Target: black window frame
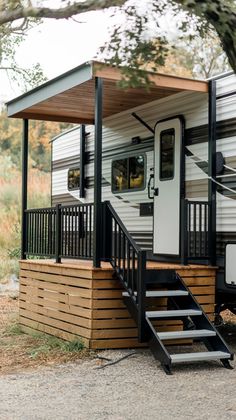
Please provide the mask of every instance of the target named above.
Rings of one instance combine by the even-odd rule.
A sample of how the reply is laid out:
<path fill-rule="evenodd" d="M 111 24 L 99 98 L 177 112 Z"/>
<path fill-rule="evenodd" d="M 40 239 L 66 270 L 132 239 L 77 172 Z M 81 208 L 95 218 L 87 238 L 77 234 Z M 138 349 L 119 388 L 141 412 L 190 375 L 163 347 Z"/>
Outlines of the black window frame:
<path fill-rule="evenodd" d="M 147 162 L 146 153 L 129 153 L 131 154 L 126 154 L 117 156 L 115 159 L 112 159 L 111 166 L 111 190 L 113 194 L 119 194 L 136 192 L 140 191 L 144 191 L 146 188 L 146 172 Z M 114 162 L 121 160 L 128 160 L 132 158 L 139 157 L 137 156 L 142 156 L 144 161 L 144 171 L 143 186 L 141 187 L 131 188 L 127 188 L 120 190 L 114 190 L 113 185 L 113 168 Z M 127 167 L 128 179 L 129 177 L 129 164 Z"/>
<path fill-rule="evenodd" d="M 171 128 L 163 130 L 160 133 L 160 147 L 159 166 L 159 178 L 160 182 L 169 181 L 173 180 L 175 177 L 175 148 L 176 144 L 175 143 L 176 139 L 175 130 L 174 128 Z M 173 176 L 164 178 L 162 175 L 162 140 L 163 136 L 167 134 L 168 133 L 169 135 L 169 133 L 173 135 L 174 133 L 174 138 L 173 155 Z"/>
<path fill-rule="evenodd" d="M 80 172 L 80 178 L 81 176 L 81 172 L 80 166 L 75 166 L 77 167 L 72 167 L 68 169 L 67 176 L 67 187 L 68 191 L 76 191 L 80 190 L 80 179 L 79 177 L 79 182 L 78 186 L 79 187 L 69 188 L 69 175 L 70 171 L 77 170 L 79 170 Z"/>

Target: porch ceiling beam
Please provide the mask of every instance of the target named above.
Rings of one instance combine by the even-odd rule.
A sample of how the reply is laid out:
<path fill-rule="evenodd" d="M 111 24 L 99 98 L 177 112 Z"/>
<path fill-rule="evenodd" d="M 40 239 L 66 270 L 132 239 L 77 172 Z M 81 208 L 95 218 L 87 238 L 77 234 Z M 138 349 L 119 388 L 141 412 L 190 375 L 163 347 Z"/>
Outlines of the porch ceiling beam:
<path fill-rule="evenodd" d="M 155 74 L 152 72 L 148 72 L 150 81 L 154 83 L 155 87 L 165 88 L 176 89 L 176 91 L 193 91 L 207 93 L 208 91 L 208 82 L 199 80 L 195 80 L 169 75 L 159 74 Z M 93 76 L 99 77 L 110 80 L 116 81 L 120 81 L 123 76 L 121 72 L 120 68 L 111 67 L 104 64 L 98 62 L 94 62 L 93 69 Z"/>

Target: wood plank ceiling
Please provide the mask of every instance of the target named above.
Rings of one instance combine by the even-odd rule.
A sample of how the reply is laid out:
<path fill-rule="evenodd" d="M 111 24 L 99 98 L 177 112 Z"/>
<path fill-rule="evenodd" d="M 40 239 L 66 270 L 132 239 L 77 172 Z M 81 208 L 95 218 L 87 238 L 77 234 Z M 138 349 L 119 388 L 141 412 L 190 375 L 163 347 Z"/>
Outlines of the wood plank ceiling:
<path fill-rule="evenodd" d="M 10 117 L 43 120 L 90 124 L 94 122 L 95 92 L 95 85 L 94 80 L 95 76 L 103 78 L 104 93 L 103 94 L 103 117 L 107 117 L 157 99 L 163 98 L 185 90 L 207 92 L 208 88 L 206 82 L 177 78 L 172 76 L 156 75 L 151 76 L 153 84 L 148 90 L 144 88 L 135 88 L 125 90 L 118 87 L 117 82 L 122 76 L 120 70 L 112 68 L 107 66 L 92 62 L 92 78 L 47 98 L 40 102 L 35 103 L 15 113 Z M 13 102 L 17 102 L 17 98 L 9 103 Z M 31 94 L 29 91 L 25 97 Z"/>

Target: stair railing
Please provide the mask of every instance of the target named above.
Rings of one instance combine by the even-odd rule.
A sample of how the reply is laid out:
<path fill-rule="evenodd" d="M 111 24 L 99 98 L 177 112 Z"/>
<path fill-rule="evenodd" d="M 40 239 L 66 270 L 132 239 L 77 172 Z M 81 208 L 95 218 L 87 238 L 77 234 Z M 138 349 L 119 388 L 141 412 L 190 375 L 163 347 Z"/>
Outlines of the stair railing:
<path fill-rule="evenodd" d="M 137 320 L 139 339 L 140 342 L 145 341 L 145 306 L 146 286 L 145 282 L 146 260 L 146 251 L 141 249 L 134 240 L 116 212 L 110 203 L 111 202 L 104 202 L 104 217 L 105 251 L 105 258 L 110 261 L 119 279 L 137 308 Z"/>

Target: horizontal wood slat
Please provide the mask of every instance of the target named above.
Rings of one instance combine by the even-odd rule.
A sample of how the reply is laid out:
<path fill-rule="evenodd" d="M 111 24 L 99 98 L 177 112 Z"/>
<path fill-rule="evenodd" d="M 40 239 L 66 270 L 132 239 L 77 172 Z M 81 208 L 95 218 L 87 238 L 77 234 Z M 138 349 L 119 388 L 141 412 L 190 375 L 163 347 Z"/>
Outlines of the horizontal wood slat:
<path fill-rule="evenodd" d="M 137 340 L 137 328 L 135 322 L 130 316 L 123 301 L 121 284 L 114 276 L 113 271 L 105 262 L 101 270 L 93 270 L 90 262 L 83 262 L 55 264 L 46 260 L 33 261 L 29 260 L 20 262 L 21 269 L 20 274 L 20 323 L 26 331 L 32 329 L 47 333 L 70 341 L 81 337 L 90 349 L 138 347 L 143 347 L 145 344 L 140 345 Z M 211 267 L 204 267 L 194 266 L 178 269 L 177 270 L 211 320 L 214 316 L 215 294 L 215 269 Z M 155 320 L 154 324 L 158 331 L 177 331 L 182 329 L 182 322 L 178 320 Z M 167 302 L 167 298 L 151 298 L 147 300 L 149 308 L 165 309 Z M 165 268 L 171 268 L 167 264 Z"/>

